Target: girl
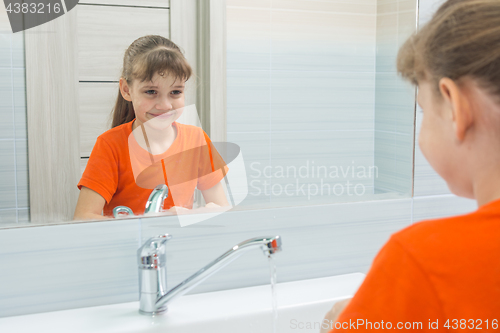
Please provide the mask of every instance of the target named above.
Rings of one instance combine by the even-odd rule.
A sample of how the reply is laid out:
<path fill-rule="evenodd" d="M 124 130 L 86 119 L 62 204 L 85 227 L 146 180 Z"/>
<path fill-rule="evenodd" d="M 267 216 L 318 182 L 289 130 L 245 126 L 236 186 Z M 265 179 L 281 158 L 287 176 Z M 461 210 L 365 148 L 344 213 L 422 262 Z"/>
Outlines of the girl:
<path fill-rule="evenodd" d="M 146 202 L 153 188 L 164 181 L 169 187 L 169 194 L 164 203 L 164 209 L 175 207 L 192 208 L 194 188 L 198 187 L 207 203 L 226 207 L 228 204 L 221 181 L 227 170 L 221 158 L 213 147 L 207 135 L 198 127 L 180 124 L 174 121 L 181 115 L 184 105 L 185 82 L 191 77 L 192 70 L 177 45 L 164 37 L 153 35 L 148 35 L 135 40 L 125 52 L 122 75 L 119 81 L 119 92 L 113 112 L 112 128 L 98 137 L 78 186 L 80 193 L 74 215 L 74 219 L 100 219 L 112 216 L 113 209 L 117 206 L 128 206 L 136 214 L 144 213 Z M 156 169 L 160 171 L 161 177 L 144 177 Z"/>
<path fill-rule="evenodd" d="M 498 330 L 500 326 L 500 262 L 497 257 L 500 252 L 500 7 L 500 0 L 448 0 L 440 8 L 429 23 L 403 45 L 398 56 L 398 71 L 405 78 L 418 85 L 418 102 L 424 111 L 419 140 L 421 151 L 434 169 L 447 183 L 451 191 L 456 195 L 477 200 L 479 209 L 470 214 L 416 223 L 392 236 L 376 257 L 362 285 L 351 300 L 336 304 L 323 323 L 322 332 L 334 330 L 370 331 L 376 329 L 409 329 L 414 331 L 485 330 Z"/>

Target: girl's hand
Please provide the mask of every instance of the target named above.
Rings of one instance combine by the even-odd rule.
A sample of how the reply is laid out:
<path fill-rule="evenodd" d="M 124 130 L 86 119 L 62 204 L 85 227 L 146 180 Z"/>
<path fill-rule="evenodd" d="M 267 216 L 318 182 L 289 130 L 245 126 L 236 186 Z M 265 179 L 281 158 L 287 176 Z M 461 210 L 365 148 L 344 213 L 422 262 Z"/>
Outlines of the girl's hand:
<path fill-rule="evenodd" d="M 202 190 L 201 192 L 205 200 L 205 202 L 210 203 L 216 204 L 222 207 L 223 206 L 229 206 L 224 189 L 224 188 L 221 181 L 219 183 L 215 185 L 211 188 L 210 189 Z"/>
<path fill-rule="evenodd" d="M 217 208 L 221 207 L 221 206 L 212 202 L 208 202 L 210 203 L 207 203 L 205 207 L 208 208 Z"/>
<path fill-rule="evenodd" d="M 174 206 L 169 209 L 168 208 L 168 213 L 169 212 L 173 214 L 181 214 L 187 211 L 189 211 L 189 209 L 184 207 L 178 206 Z"/>
<path fill-rule="evenodd" d="M 327 313 L 324 320 L 323 320 L 321 328 L 320 333 L 327 333 L 331 331 L 334 326 L 334 325 L 331 324 L 334 323 L 338 318 L 341 313 L 350 301 L 350 298 L 338 302 L 334 304 L 333 308 Z M 323 325 L 329 327 L 327 328 L 323 328 Z"/>

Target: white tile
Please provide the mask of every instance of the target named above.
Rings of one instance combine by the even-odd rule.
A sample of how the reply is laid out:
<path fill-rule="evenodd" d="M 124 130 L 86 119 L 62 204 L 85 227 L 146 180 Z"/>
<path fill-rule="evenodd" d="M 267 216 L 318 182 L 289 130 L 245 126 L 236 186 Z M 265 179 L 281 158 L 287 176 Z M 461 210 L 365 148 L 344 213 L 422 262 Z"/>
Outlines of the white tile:
<path fill-rule="evenodd" d="M 423 220 L 439 218 L 470 213 L 477 210 L 477 204 L 475 200 L 463 198 L 453 195 L 441 195 L 439 196 L 417 197 L 413 198 L 413 221 L 418 222 Z"/>
<path fill-rule="evenodd" d="M 226 3 L 228 7 L 237 7 L 237 6 L 242 7 L 246 7 L 253 8 L 251 7 L 260 8 L 270 8 L 271 6 L 271 1 L 273 0 L 250 0 L 252 1 L 246 0 L 227 0 Z"/>
<path fill-rule="evenodd" d="M 282 69 L 304 70 L 365 72 L 373 70 L 373 58 L 375 54 L 375 39 L 376 15 L 365 15 L 345 14 L 327 11 L 273 10 L 272 15 L 272 69 Z"/>
<path fill-rule="evenodd" d="M 398 8 L 398 2 L 397 0 L 387 1 L 382 1 L 378 0 L 377 3 L 377 14 L 387 14 L 397 12 Z"/>
<path fill-rule="evenodd" d="M 291 89 L 289 102 L 273 103 L 271 112 L 272 122 L 271 126 L 273 131 L 293 131 L 297 132 L 304 131 L 357 131 L 361 130 L 368 131 L 373 130 L 374 116 L 373 105 L 361 99 L 357 101 L 355 99 L 356 92 L 343 89 L 332 88 L 328 93 L 324 87 L 320 89 L 330 95 L 332 99 L 330 103 L 326 102 L 322 103 L 316 100 L 310 103 L 304 102 L 300 102 L 294 103 L 293 99 L 294 93 L 301 88 L 298 87 Z M 313 95 L 314 87 L 303 88 L 305 94 Z M 360 91 L 358 95 L 360 98 L 366 92 Z M 285 93 L 280 91 L 280 95 Z M 371 96 L 366 96 L 368 100 Z M 350 99 L 352 102 L 346 101 Z M 344 92 L 343 97 L 341 92 Z"/>
<path fill-rule="evenodd" d="M 352 0 L 348 2 L 344 1 L 332 0 L 323 1 L 325 0 L 272 0 L 272 6 L 273 10 L 288 10 L 308 12 L 310 11 L 319 12 L 327 12 L 347 14 L 357 14 L 372 15 L 376 14 L 377 6 L 377 0 Z"/>
<path fill-rule="evenodd" d="M 14 110 L 14 118 L 15 134 L 15 138 L 18 139 L 22 139 L 26 140 L 27 138 L 27 108 L 24 106 L 20 107 L 15 107 Z"/>
<path fill-rule="evenodd" d="M 262 162 L 269 163 L 270 157 L 270 133 L 266 132 L 253 133 L 249 133 L 241 132 L 243 133 L 228 132 L 227 138 L 228 142 L 234 143 L 238 145 L 241 149 L 241 153 L 246 164 L 250 164 L 254 162 Z"/>
<path fill-rule="evenodd" d="M 415 119 L 416 124 L 416 128 L 415 130 L 417 136 L 420 132 L 421 125 L 423 113 L 423 111 L 419 104 L 417 102 L 416 107 L 416 121 Z"/>
<path fill-rule="evenodd" d="M 288 71 L 272 72 L 271 102 L 272 106 L 272 131 L 292 131 L 343 130 L 373 130 L 374 85 L 375 81 L 374 73 L 334 72 Z"/>
<path fill-rule="evenodd" d="M 437 10 L 440 6 L 441 4 L 445 2 L 445 0 L 419 0 L 419 25 L 420 27 L 427 23 L 432 17 L 432 16 Z"/>
<path fill-rule="evenodd" d="M 407 11 L 411 11 L 415 12 L 417 9 L 417 4 L 418 0 L 398 0 L 398 10 L 401 12 Z"/>
<path fill-rule="evenodd" d="M 13 84 L 13 90 L 14 106 L 18 108 L 26 107 L 26 93 L 25 72 L 25 68 L 13 68 L 12 72 Z"/>
<path fill-rule="evenodd" d="M 416 5 L 412 3 L 415 1 L 404 2 L 409 6 L 415 6 L 415 7 L 407 11 L 401 12 L 398 13 L 398 47 L 402 46 L 411 35 L 416 31 Z"/>
<path fill-rule="evenodd" d="M 332 42 L 328 43 L 321 40 L 311 40 L 306 37 L 301 37 L 304 39 L 292 39 L 281 36 L 276 36 L 272 42 L 272 61 L 271 68 L 274 70 L 286 70 L 317 71 L 321 72 L 328 71 L 353 72 L 370 72 L 374 70 L 375 45 L 375 41 L 368 41 L 356 42 L 349 40 Z"/>
<path fill-rule="evenodd" d="M 0 106 L 0 116 L 2 120 L 0 123 L 0 139 L 14 139 L 15 135 L 14 130 L 14 122 L 13 117 L 14 119 L 13 111 L 12 107 Z M 2 95 L 1 91 L 0 90 L 0 95 Z M 11 99 L 12 101 L 12 96 Z"/>
<path fill-rule="evenodd" d="M 320 184 L 321 180 L 326 184 L 346 183 L 346 181 L 353 183 L 360 183 L 366 186 L 372 186 L 377 171 L 373 166 L 373 157 L 371 153 L 355 158 L 349 156 L 345 157 L 340 154 L 329 156 L 319 156 L 308 159 L 299 157 L 279 158 L 272 158 L 272 168 L 265 171 L 272 183 L 283 184 L 295 184 L 297 180 L 299 184 L 306 183 Z"/>
<path fill-rule="evenodd" d="M 16 140 L 15 145 L 16 143 L 16 177 L 17 199 L 17 207 L 25 208 L 29 207 L 29 188 L 28 159 L 28 155 L 27 140 Z"/>
<path fill-rule="evenodd" d="M 0 228 L 6 227 L 8 226 L 17 224 L 17 217 L 16 210 L 17 209 L 14 208 L 10 209 L 0 209 Z"/>
<path fill-rule="evenodd" d="M 373 179 L 348 180 L 340 180 L 336 181 L 305 179 L 286 180 L 282 179 L 272 181 L 271 185 L 266 188 L 271 197 L 271 206 L 278 207 L 290 207 L 329 204 L 340 202 L 373 200 Z"/>
<path fill-rule="evenodd" d="M 3 34 L 12 34 L 12 30 L 10 24 L 10 23 L 7 12 L 6 11 L 6 7 L 4 6 L 0 6 L 0 33 Z"/>
<path fill-rule="evenodd" d="M 226 12 L 227 22 L 227 70 L 246 69 L 269 69 L 271 56 L 271 14 L 270 10 L 249 8 L 247 6 L 243 8 L 228 7 Z M 249 7 L 255 5 L 251 2 L 248 2 Z"/>
<path fill-rule="evenodd" d="M 0 275 L 0 284 L 9 287 L 0 289 L 0 316 L 9 316 L 74 308 L 134 301 L 138 299 L 138 285 L 136 255 L 139 242 L 139 220 L 123 220 L 106 222 L 74 224 L 55 226 L 9 229 L 0 231 L 0 265 L 5 268 Z"/>
<path fill-rule="evenodd" d="M 11 68 L 0 68 L 0 107 L 9 107 L 9 108 L 13 106 L 13 91 L 12 72 Z"/>
<path fill-rule="evenodd" d="M 12 64 L 11 59 L 11 40 L 13 35 L 11 31 L 10 33 L 0 33 L 0 68 L 10 68 Z M 10 25 L 9 28 L 10 30 Z"/>
<path fill-rule="evenodd" d="M 10 141 L 0 141 L 0 209 L 16 208 L 15 181 L 15 160 L 14 141 L 8 140 Z"/>
<path fill-rule="evenodd" d="M 239 133 L 233 132 L 228 132 L 227 138 L 229 142 L 237 144 L 241 150 L 241 154 L 245 164 L 247 176 L 247 178 L 258 178 L 262 177 L 262 170 L 265 166 L 270 165 L 270 132 L 243 132 Z"/>
<path fill-rule="evenodd" d="M 376 73 L 375 108 L 375 130 L 388 131 L 413 135 L 415 108 L 415 88 L 407 82 L 402 80 L 395 72 Z"/>
<path fill-rule="evenodd" d="M 242 202 L 238 204 L 238 209 L 260 209 L 271 206 L 271 196 L 267 195 L 261 190 L 258 181 L 260 180 L 249 180 L 249 190 L 247 195 Z M 239 195 L 236 192 L 232 195 Z"/>
<path fill-rule="evenodd" d="M 415 156 L 415 164 L 414 195 L 417 196 L 439 195 L 448 194 L 452 194 L 443 178 L 436 173 L 423 154 L 418 144 L 418 140 L 423 114 L 422 110 L 417 103 L 416 124 L 416 133 Z"/>
<path fill-rule="evenodd" d="M 436 173 L 427 161 L 422 153 L 418 145 L 415 148 L 415 168 L 414 191 L 414 195 L 417 196 L 438 195 L 445 194 L 452 194 L 443 178 Z"/>
<path fill-rule="evenodd" d="M 18 209 L 18 224 L 25 224 L 29 223 L 30 219 L 30 212 L 29 208 L 24 208 L 26 209 Z"/>
<path fill-rule="evenodd" d="M 349 160 L 350 165 L 352 160 L 356 164 L 359 159 L 364 160 L 365 157 L 373 154 L 373 131 L 319 131 L 315 132 L 277 132 L 272 134 L 272 161 L 284 159 L 297 158 L 297 161 L 315 160 L 325 156 L 335 158 L 340 158 Z"/>
<path fill-rule="evenodd" d="M 12 34 L 12 66 L 15 68 L 25 68 L 25 60 L 24 37 L 24 32 L 19 32 Z"/>
<path fill-rule="evenodd" d="M 228 132 L 265 132 L 270 131 L 271 100 L 270 79 L 271 72 L 267 71 L 251 71 L 227 70 L 227 128 Z"/>
<path fill-rule="evenodd" d="M 344 182 L 331 183 L 311 182 L 304 184 L 300 184 L 290 183 L 290 185 L 273 183 L 270 189 L 271 197 L 270 207 L 281 207 L 279 208 L 319 205 L 325 205 L 337 203 L 370 201 L 383 199 L 374 194 L 374 188 L 372 184 L 365 185 L 363 182 L 357 182 L 346 181 Z"/>
<path fill-rule="evenodd" d="M 258 184 L 267 180 L 263 170 L 270 167 L 271 163 L 270 156 L 270 134 L 265 132 L 261 133 L 240 133 L 228 132 L 228 141 L 239 145 L 241 150 L 241 154 L 243 158 L 246 170 L 248 190 L 249 192 L 247 198 L 239 205 L 243 207 L 260 207 L 267 206 L 270 200 L 271 199 L 261 191 L 260 192 Z"/>
<path fill-rule="evenodd" d="M 12 72 L 10 68 L 0 68 L 0 116 L 2 117 L 2 121 L 0 124 L 0 138 L 5 139 L 10 139 L 14 138 L 13 109 L 12 111 L 13 103 L 13 94 L 12 79 L 11 74 Z"/>
<path fill-rule="evenodd" d="M 373 165 L 373 131 L 317 131 L 315 132 L 277 132 L 272 134 L 272 165 L 268 173 L 272 176 L 269 180 L 270 184 L 267 188 L 269 193 L 275 198 L 275 202 L 286 202 L 286 198 L 291 196 L 287 193 L 294 193 L 291 197 L 295 200 L 295 196 L 305 196 L 313 205 L 317 202 L 328 202 L 330 197 L 334 202 L 336 198 L 331 197 L 334 185 L 340 183 L 346 191 L 338 196 L 348 196 L 347 188 L 351 186 L 351 192 L 356 185 L 368 187 L 373 186 L 373 178 L 360 176 L 358 171 L 369 170 Z M 337 188 L 337 194 L 342 192 L 339 184 Z M 330 186 L 330 195 L 328 192 L 326 186 Z M 264 188 L 264 184 L 260 184 L 260 188 Z M 320 194 L 323 187 L 324 193 Z"/>
<path fill-rule="evenodd" d="M 383 191 L 394 191 L 410 197 L 412 188 L 413 166 L 413 134 L 401 134 L 375 131 L 375 164 L 379 172 L 379 176 L 375 180 L 375 187 Z"/>

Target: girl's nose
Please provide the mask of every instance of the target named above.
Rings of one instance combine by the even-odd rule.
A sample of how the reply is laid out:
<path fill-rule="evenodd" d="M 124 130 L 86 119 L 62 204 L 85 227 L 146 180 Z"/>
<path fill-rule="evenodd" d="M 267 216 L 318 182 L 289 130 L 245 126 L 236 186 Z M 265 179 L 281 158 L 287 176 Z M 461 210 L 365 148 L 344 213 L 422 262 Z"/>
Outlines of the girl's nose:
<path fill-rule="evenodd" d="M 167 111 L 172 109 L 173 108 L 171 103 L 169 99 L 167 98 L 160 98 L 157 104 L 157 109 L 162 110 L 163 110 Z"/>

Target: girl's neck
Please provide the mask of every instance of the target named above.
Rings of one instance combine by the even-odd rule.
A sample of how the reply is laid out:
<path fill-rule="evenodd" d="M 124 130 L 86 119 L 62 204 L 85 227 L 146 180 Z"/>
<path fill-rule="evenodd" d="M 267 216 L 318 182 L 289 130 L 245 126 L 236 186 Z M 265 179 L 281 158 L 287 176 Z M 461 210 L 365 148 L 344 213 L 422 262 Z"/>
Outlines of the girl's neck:
<path fill-rule="evenodd" d="M 134 137 L 141 147 L 154 155 L 159 155 L 164 153 L 168 150 L 175 140 L 177 136 L 177 129 L 176 125 L 172 124 L 165 128 L 160 129 L 156 129 L 138 122 L 136 118 L 133 124 L 132 129 Z"/>

